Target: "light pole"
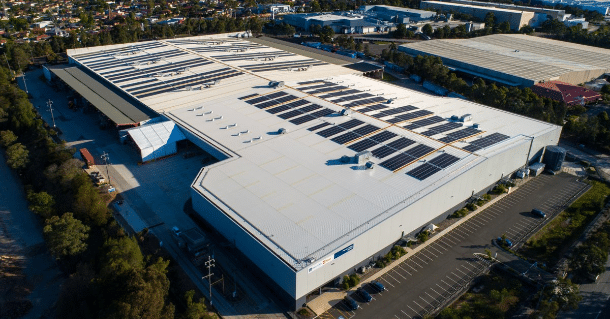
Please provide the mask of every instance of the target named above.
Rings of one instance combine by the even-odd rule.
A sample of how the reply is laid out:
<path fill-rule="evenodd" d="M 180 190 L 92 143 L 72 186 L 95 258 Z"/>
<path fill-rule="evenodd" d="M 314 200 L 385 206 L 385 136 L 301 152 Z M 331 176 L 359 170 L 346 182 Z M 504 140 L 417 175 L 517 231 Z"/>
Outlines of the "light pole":
<path fill-rule="evenodd" d="M 211 276 L 214 274 L 211 271 L 211 267 L 215 267 L 215 259 L 214 259 L 210 256 L 208 256 L 208 261 L 205 262 L 205 266 L 208 268 L 208 275 L 203 277 L 202 279 L 203 279 L 207 278 L 209 283 L 210 304 L 211 306 L 213 305 L 212 296 L 212 292 L 211 288 L 212 284 L 212 280 Z"/>
<path fill-rule="evenodd" d="M 53 100 L 52 102 L 50 99 L 48 99 L 47 104 L 47 106 L 50 112 L 51 112 L 53 122 L 53 126 L 55 129 L 56 125 L 54 119 L 52 104 L 53 104 Z"/>
<path fill-rule="evenodd" d="M 26 72 L 22 71 L 22 76 L 24 84 L 24 89 L 25 87 L 26 94 L 29 94 L 27 87 L 26 81 L 25 78 L 25 73 Z M 18 60 L 17 62 L 20 70 L 21 70 L 20 64 Z"/>
<path fill-rule="evenodd" d="M 107 170 L 108 184 L 111 185 L 109 172 L 108 167 L 109 154 L 105 152 L 104 151 L 102 155 L 101 156 L 101 160 L 102 158 L 105 162 L 106 170 Z"/>

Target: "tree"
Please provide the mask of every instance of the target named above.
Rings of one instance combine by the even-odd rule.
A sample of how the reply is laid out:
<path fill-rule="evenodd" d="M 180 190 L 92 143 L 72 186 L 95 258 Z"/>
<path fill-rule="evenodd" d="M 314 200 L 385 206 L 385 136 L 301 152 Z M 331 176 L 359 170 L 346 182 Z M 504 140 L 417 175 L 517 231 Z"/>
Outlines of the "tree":
<path fill-rule="evenodd" d="M 76 215 L 88 222 L 98 226 L 104 225 L 108 221 L 109 215 L 108 209 L 103 199 L 95 188 L 89 183 L 84 183 L 79 187 L 75 197 L 73 208 Z"/>
<path fill-rule="evenodd" d="M 53 215 L 55 202 L 52 196 L 47 193 L 43 191 L 38 193 L 30 191 L 27 195 L 27 199 L 30 203 L 29 208 L 30 210 L 46 219 L 50 218 Z"/>
<path fill-rule="evenodd" d="M 190 290 L 185 293 L 185 296 L 187 307 L 183 316 L 181 317 L 184 319 L 203 319 L 212 318 L 208 314 L 207 309 L 204 303 L 204 299 L 200 298 L 198 302 L 194 302 L 193 297 L 194 299 L 195 292 L 194 290 Z"/>
<path fill-rule="evenodd" d="M 395 38 L 405 38 L 407 35 L 407 31 L 408 31 L 405 25 L 401 23 L 397 25 L 397 27 L 393 34 Z"/>
<path fill-rule="evenodd" d="M 0 144 L 1 142 L 4 147 L 7 147 L 14 143 L 17 139 L 17 137 L 13 132 L 9 130 L 5 130 L 0 132 Z"/>
<path fill-rule="evenodd" d="M 508 21 L 504 21 L 498 26 L 497 31 L 499 33 L 510 33 L 511 29 L 510 24 Z"/>
<path fill-rule="evenodd" d="M 25 146 L 20 143 L 15 143 L 7 148 L 6 154 L 7 158 L 7 164 L 13 169 L 19 169 L 24 168 L 29 162 L 29 158 L 28 160 L 29 153 Z"/>
<path fill-rule="evenodd" d="M 76 255 L 86 250 L 87 245 L 85 241 L 88 237 L 89 227 L 82 224 L 79 220 L 74 218 L 72 213 L 66 213 L 60 217 L 54 216 L 49 219 L 47 219 L 45 227 L 43 229 L 43 233 L 50 251 L 54 255 L 58 258 L 70 255 Z"/>
<path fill-rule="evenodd" d="M 425 24 L 422 29 L 422 32 L 427 35 L 430 36 L 432 36 L 434 32 L 433 27 L 429 24 Z"/>

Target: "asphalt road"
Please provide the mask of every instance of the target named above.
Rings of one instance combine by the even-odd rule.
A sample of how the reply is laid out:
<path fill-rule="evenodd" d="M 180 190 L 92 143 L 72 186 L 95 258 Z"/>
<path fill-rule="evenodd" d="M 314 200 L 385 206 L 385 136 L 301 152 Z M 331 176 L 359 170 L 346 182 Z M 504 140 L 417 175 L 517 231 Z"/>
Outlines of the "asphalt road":
<path fill-rule="evenodd" d="M 352 317 L 373 318 L 420 318 L 429 313 L 457 293 L 475 277 L 487 269 L 487 262 L 474 254 L 484 253 L 485 248 L 494 249 L 490 241 L 505 233 L 517 245 L 530 236 L 532 231 L 548 220 L 539 219 L 528 213 L 534 208 L 538 208 L 550 215 L 557 214 L 566 201 L 583 190 L 586 184 L 577 181 L 575 177 L 567 174 L 558 175 L 542 175 L 528 182 L 502 199 L 446 234 L 402 263 L 394 266 L 392 270 L 381 276 L 379 280 L 387 288 L 386 292 L 373 294 L 374 300 L 368 304 L 354 295 L 361 308 L 351 312 L 342 301 L 319 317 L 324 318 Z M 365 286 L 368 292 L 373 292 L 369 286 Z"/>
<path fill-rule="evenodd" d="M 579 308 L 572 311 L 559 313 L 557 317 L 559 319 L 595 319 L 610 318 L 610 258 L 606 263 L 606 271 L 600 275 L 597 281 L 592 283 L 582 284 L 580 286 L 581 295 L 583 296 L 583 300 L 579 304 Z"/>

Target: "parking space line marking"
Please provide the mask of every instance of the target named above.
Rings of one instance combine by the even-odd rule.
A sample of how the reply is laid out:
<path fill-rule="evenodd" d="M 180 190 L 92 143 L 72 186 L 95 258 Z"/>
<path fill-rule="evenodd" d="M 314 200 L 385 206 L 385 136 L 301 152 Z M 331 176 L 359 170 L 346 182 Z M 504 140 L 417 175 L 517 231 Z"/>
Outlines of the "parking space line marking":
<path fill-rule="evenodd" d="M 394 267 L 392 270 L 393 271 L 401 277 L 406 280 L 406 277 L 402 276 Z"/>
<path fill-rule="evenodd" d="M 464 239 L 465 239 L 465 238 L 456 233 L 457 228 L 446 234 L 448 236 L 455 236 L 459 237 L 458 239 L 458 243 L 459 242 Z M 454 239 L 456 239 L 455 237 Z"/>
<path fill-rule="evenodd" d="M 429 302 L 420 295 L 420 297 L 419 295 L 420 299 L 424 300 L 428 305 L 434 307 L 431 303 L 430 305 L 430 302 Z"/>
<path fill-rule="evenodd" d="M 478 217 L 479 217 L 487 222 L 489 222 L 493 219 L 489 219 L 487 218 L 482 214 L 478 215 Z"/>
<path fill-rule="evenodd" d="M 407 313 L 402 310 L 400 311 L 408 317 L 411 318 L 413 318 L 407 314 Z"/>
<path fill-rule="evenodd" d="M 448 237 L 449 233 L 445 234 L 442 238 L 443 240 L 447 240 L 448 241 L 454 245 L 456 245 L 456 243 L 454 242 Z M 449 247 L 451 247 L 450 245 Z"/>
<path fill-rule="evenodd" d="M 445 288 L 444 288 L 438 284 L 436 284 L 437 286 L 443 290 L 448 293 L 447 289 Z"/>
<path fill-rule="evenodd" d="M 426 292 L 423 293 L 427 294 L 434 302 L 436 299 L 437 298 L 435 298 L 428 293 Z"/>
<path fill-rule="evenodd" d="M 439 293 L 432 288 L 430 288 L 430 289 L 440 296 L 442 297 L 442 294 Z"/>
<path fill-rule="evenodd" d="M 466 276 L 469 276 L 467 274 L 463 272 L 458 268 L 455 269 L 460 272 Z M 463 279 L 463 277 L 460 277 L 460 279 Z"/>
<path fill-rule="evenodd" d="M 478 224 L 481 226 L 482 226 L 486 225 L 478 221 L 474 218 L 472 218 L 471 217 L 470 222 Z"/>
<path fill-rule="evenodd" d="M 388 281 L 382 277 L 378 277 L 383 280 L 391 286 L 394 287 L 396 286 L 393 285 Z"/>
<path fill-rule="evenodd" d="M 386 275 L 393 279 L 399 283 L 401 282 L 395 278 L 391 275 L 390 276 L 390 272 L 386 272 L 385 275 Z"/>
<path fill-rule="evenodd" d="M 447 248 L 442 245 L 448 245 L 442 241 L 442 238 L 440 239 L 433 243 L 434 244 L 429 246 L 437 245 L 435 246 L 444 250 L 444 251 L 448 251 L 448 249 Z"/>
<path fill-rule="evenodd" d="M 407 263 L 409 260 L 407 260 L 406 262 L 405 260 L 405 265 L 409 266 L 410 268 L 416 272 L 419 271 Z M 419 266 L 422 268 L 424 267 Z"/>
<path fill-rule="evenodd" d="M 446 282 L 445 281 L 441 279 L 440 281 L 441 281 L 447 285 L 449 287 L 451 287 L 451 285 Z"/>
<path fill-rule="evenodd" d="M 438 258 L 438 256 L 430 251 L 429 250 L 431 250 L 427 248 L 431 248 L 432 247 L 428 246 L 425 248 L 428 249 L 428 252 L 427 250 L 426 252 L 432 255 L 437 258 Z M 422 251 L 424 251 L 423 249 Z"/>
<path fill-rule="evenodd" d="M 412 274 L 400 266 L 400 264 L 396 265 L 396 266 L 408 274 L 412 276 L 413 276 Z"/>
<path fill-rule="evenodd" d="M 443 252 L 442 252 L 437 249 L 432 246 L 434 245 L 429 245 L 428 248 L 433 249 L 438 253 L 443 254 Z"/>
<path fill-rule="evenodd" d="M 454 282 L 454 283 L 459 284 L 459 283 L 452 278 L 448 276 L 446 277 Z M 455 273 L 451 272 L 451 274 L 452 274 L 458 278 L 462 278 L 461 277 L 456 275 Z"/>
<path fill-rule="evenodd" d="M 419 306 L 422 310 L 426 308 L 424 307 L 423 307 L 418 303 L 414 300 L 412 301 Z"/>
<path fill-rule="evenodd" d="M 415 310 L 411 307 L 408 305 L 406 306 L 408 307 L 418 316 L 419 316 L 419 312 Z"/>
<path fill-rule="evenodd" d="M 395 316 L 395 317 L 399 319 L 401 318 L 396 315 Z"/>
<path fill-rule="evenodd" d="M 429 264 L 427 262 L 417 256 L 418 255 L 420 254 L 415 254 L 417 255 L 412 256 L 419 259 L 426 264 Z"/>

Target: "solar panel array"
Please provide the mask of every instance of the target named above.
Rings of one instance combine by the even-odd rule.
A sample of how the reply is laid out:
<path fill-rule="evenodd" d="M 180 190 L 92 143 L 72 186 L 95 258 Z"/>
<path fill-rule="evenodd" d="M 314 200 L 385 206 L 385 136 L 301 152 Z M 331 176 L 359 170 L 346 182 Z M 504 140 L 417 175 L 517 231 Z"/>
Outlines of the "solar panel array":
<path fill-rule="evenodd" d="M 468 152 L 473 152 L 490 146 L 502 142 L 510 137 L 500 133 L 492 133 L 492 134 L 470 142 L 470 144 L 462 148 Z"/>
<path fill-rule="evenodd" d="M 275 62 L 259 64 L 241 65 L 241 67 L 252 72 L 263 72 L 268 71 L 281 70 L 295 68 L 302 68 L 306 67 L 313 66 L 327 65 L 329 63 L 322 62 L 318 60 L 312 59 L 302 60 L 289 61 Z"/>
<path fill-rule="evenodd" d="M 460 123 L 453 122 L 450 122 L 446 123 L 429 128 L 428 130 L 421 133 L 423 135 L 427 136 L 431 136 L 445 132 L 451 130 L 461 127 L 464 124 Z"/>
<path fill-rule="evenodd" d="M 270 114 L 274 114 L 280 118 L 287 120 L 296 125 L 300 125 L 315 119 L 329 115 L 335 112 L 332 110 L 299 98 L 298 97 L 283 91 L 278 91 L 273 93 L 265 95 L 253 94 L 238 98 L 247 103 L 264 110 Z"/>
<path fill-rule="evenodd" d="M 412 130 L 434 124 L 444 121 L 443 117 L 437 116 L 433 116 L 431 117 L 425 118 L 408 123 L 404 125 L 402 126 L 407 129 Z"/>
<path fill-rule="evenodd" d="M 411 176 L 420 180 L 424 180 L 432 175 L 458 161 L 459 159 L 458 157 L 445 153 L 439 156 L 438 156 L 424 164 L 417 167 L 413 169 L 406 173 L 407 175 Z"/>
<path fill-rule="evenodd" d="M 440 139 L 438 140 L 445 143 L 450 143 L 473 136 L 482 132 L 480 130 L 470 127 L 469 128 L 465 128 L 461 130 L 455 131 Z"/>
<path fill-rule="evenodd" d="M 395 171 L 421 158 L 434 151 L 434 148 L 423 144 L 419 144 L 412 148 L 411 148 L 404 152 L 398 154 L 380 163 L 379 165 L 391 171 Z"/>

